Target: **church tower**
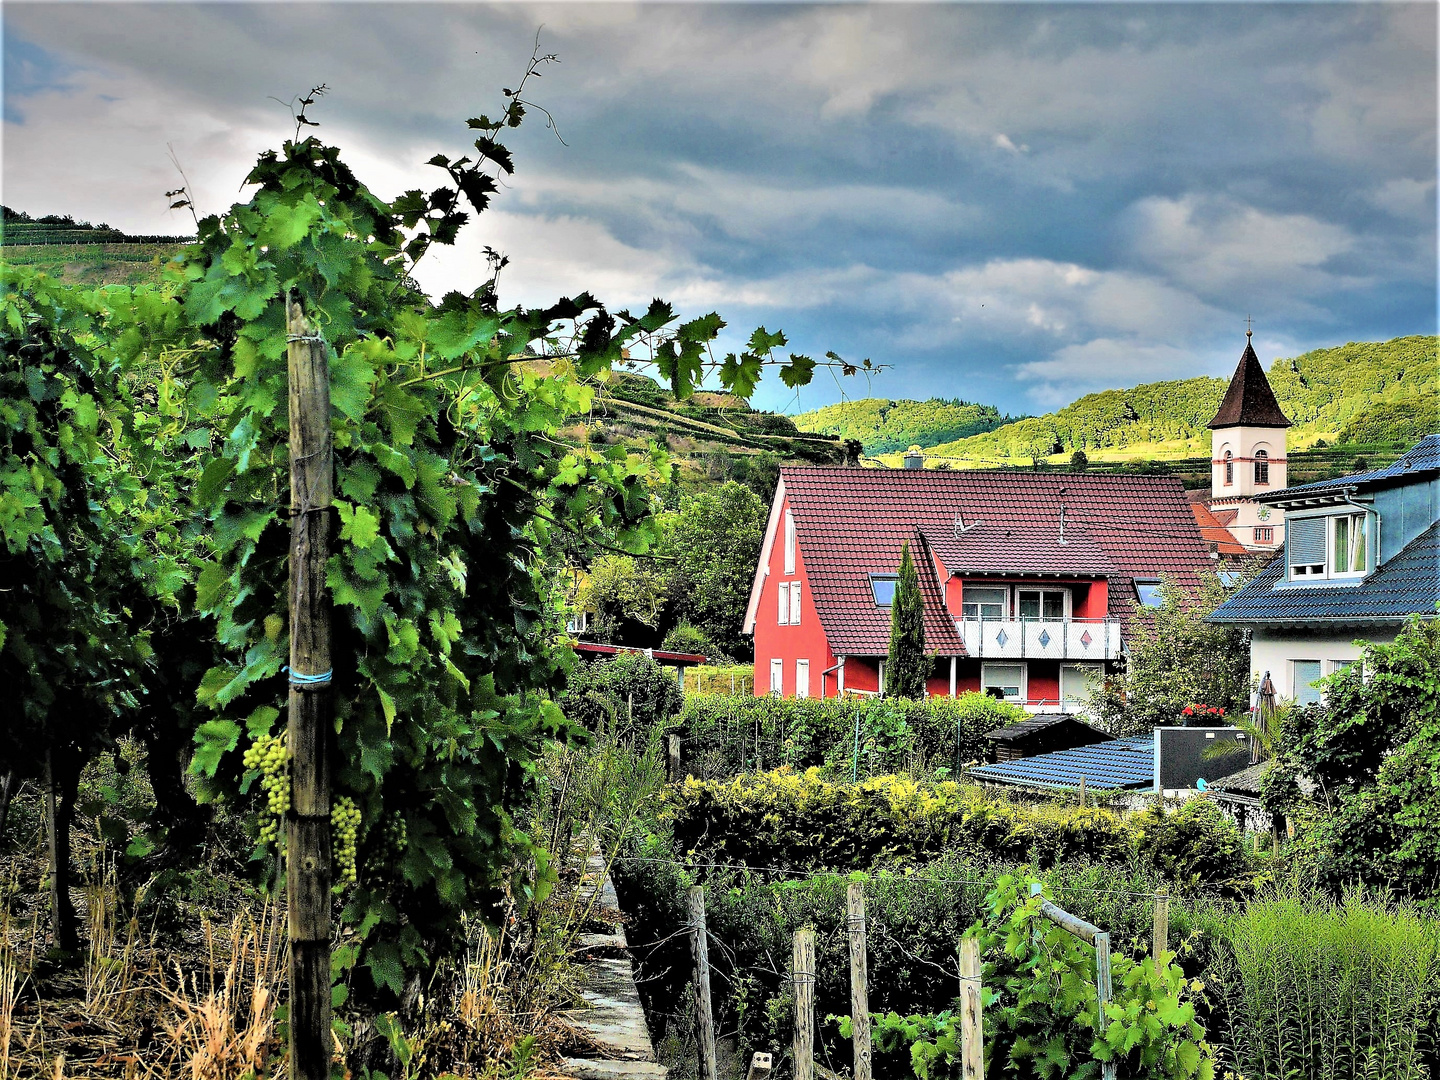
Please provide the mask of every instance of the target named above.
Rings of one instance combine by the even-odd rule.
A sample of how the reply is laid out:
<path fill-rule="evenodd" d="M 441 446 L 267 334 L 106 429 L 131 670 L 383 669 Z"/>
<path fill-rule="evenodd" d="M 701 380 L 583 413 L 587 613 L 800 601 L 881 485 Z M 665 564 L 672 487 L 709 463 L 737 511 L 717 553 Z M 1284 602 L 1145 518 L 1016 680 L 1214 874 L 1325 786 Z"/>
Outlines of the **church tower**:
<path fill-rule="evenodd" d="M 1212 474 L 1211 511 L 1245 547 L 1255 550 L 1273 549 L 1283 542 L 1282 512 L 1253 502 L 1253 496 L 1286 487 L 1286 432 L 1291 423 L 1281 410 L 1250 341 L 1252 331 L 1247 329 L 1247 344 L 1218 411 L 1208 426 L 1212 432 Z"/>

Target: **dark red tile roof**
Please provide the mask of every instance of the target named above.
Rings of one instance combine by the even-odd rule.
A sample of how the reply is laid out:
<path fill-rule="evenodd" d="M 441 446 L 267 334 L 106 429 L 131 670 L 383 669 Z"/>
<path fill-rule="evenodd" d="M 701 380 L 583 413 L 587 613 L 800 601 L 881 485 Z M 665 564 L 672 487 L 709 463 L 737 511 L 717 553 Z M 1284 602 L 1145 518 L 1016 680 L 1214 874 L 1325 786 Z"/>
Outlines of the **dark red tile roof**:
<path fill-rule="evenodd" d="M 1281 410 L 1247 335 L 1247 344 L 1218 411 L 1208 427 L 1212 429 L 1243 425 L 1288 428 L 1292 424 Z"/>
<path fill-rule="evenodd" d="M 835 654 L 865 656 L 884 655 L 888 648 L 889 611 L 874 604 L 868 575 L 896 572 L 903 542 L 909 538 L 919 567 L 926 608 L 927 648 L 945 655 L 964 654 L 941 597 L 943 580 L 936 572 L 932 556 L 938 556 L 946 574 L 1039 574 L 1110 579 L 1110 614 L 1129 620 L 1135 595 L 1132 578 L 1189 578 L 1211 560 L 1177 477 L 1024 473 L 1011 470 L 891 470 L 785 467 L 782 474 L 820 620 Z M 1059 506 L 1066 506 L 1066 545 L 1059 545 Z M 957 514 L 967 531 L 955 536 Z"/>

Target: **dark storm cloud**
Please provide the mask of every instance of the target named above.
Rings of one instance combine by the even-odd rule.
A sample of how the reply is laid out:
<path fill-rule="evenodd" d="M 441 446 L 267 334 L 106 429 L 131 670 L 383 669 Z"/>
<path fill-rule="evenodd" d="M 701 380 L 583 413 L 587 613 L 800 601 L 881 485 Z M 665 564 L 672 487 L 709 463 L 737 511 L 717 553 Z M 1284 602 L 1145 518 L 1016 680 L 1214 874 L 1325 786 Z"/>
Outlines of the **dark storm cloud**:
<path fill-rule="evenodd" d="M 532 92 L 557 117 L 564 146 L 536 120 L 514 136 L 518 176 L 459 251 L 441 253 L 423 275 L 432 288 L 475 283 L 482 243 L 505 247 L 515 259 L 503 282 L 510 299 L 532 303 L 586 287 L 619 304 L 665 294 L 690 310 L 719 308 L 740 332 L 758 322 L 784 327 L 804 350 L 834 349 L 896 365 L 874 387 L 889 396 L 961 395 L 1034 411 L 1098 386 L 1229 369 L 1245 312 L 1255 313 L 1266 358 L 1314 346 L 1435 329 L 1435 9 L 1429 5 L 622 6 L 618 5 L 24 5 L 6 4 L 6 203 L 38 211 L 62 210 L 146 231 L 174 228 L 156 194 L 173 183 L 165 145 L 172 142 L 206 207 L 229 203 L 249 158 L 284 135 L 286 111 L 275 102 L 322 80 L 334 89 L 317 114 L 382 194 L 426 183 L 425 157 L 464 146 L 463 119 L 496 104 L 498 87 L 512 84 L 542 23 L 542 47 L 562 56 Z M 808 407 L 839 393 L 820 383 L 800 399 Z"/>

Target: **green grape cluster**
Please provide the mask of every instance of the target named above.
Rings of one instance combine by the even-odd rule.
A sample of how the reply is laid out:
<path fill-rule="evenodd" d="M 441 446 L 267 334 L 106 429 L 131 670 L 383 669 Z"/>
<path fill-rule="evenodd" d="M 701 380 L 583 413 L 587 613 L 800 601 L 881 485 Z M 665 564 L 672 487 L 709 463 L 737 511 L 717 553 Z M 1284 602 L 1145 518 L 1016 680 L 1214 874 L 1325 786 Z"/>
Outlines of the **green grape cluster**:
<path fill-rule="evenodd" d="M 365 865 L 368 878 L 378 878 L 384 874 L 387 864 L 387 859 L 403 854 L 408 842 L 408 835 L 405 820 L 398 813 L 387 814 L 377 829 L 379 841 L 368 844 Z"/>
<path fill-rule="evenodd" d="M 286 732 L 277 736 L 259 735 L 244 753 L 243 762 L 246 768 L 259 770 L 261 788 L 266 798 L 266 805 L 260 816 L 259 840 L 263 843 L 274 843 L 280 840 L 281 825 L 290 807 L 290 786 L 287 766 L 288 754 Z"/>
<path fill-rule="evenodd" d="M 356 866 L 357 843 L 361 814 L 353 799 L 348 796 L 341 796 L 333 803 L 331 815 L 333 862 L 336 877 L 331 891 L 339 893 L 348 886 L 355 884 L 357 879 Z"/>

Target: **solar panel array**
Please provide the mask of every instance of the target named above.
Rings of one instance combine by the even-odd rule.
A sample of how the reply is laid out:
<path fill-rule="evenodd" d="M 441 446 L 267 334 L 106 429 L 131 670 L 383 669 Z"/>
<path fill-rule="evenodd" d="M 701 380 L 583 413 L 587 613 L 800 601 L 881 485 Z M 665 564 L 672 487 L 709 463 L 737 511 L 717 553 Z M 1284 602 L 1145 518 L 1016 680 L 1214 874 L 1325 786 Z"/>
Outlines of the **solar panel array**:
<path fill-rule="evenodd" d="M 1056 789 L 1077 789 L 1082 775 L 1089 790 L 1114 790 L 1152 787 L 1154 782 L 1154 737 L 1146 734 L 1011 761 L 974 767 L 968 770 L 970 776 L 981 781 L 1037 788 Z"/>

